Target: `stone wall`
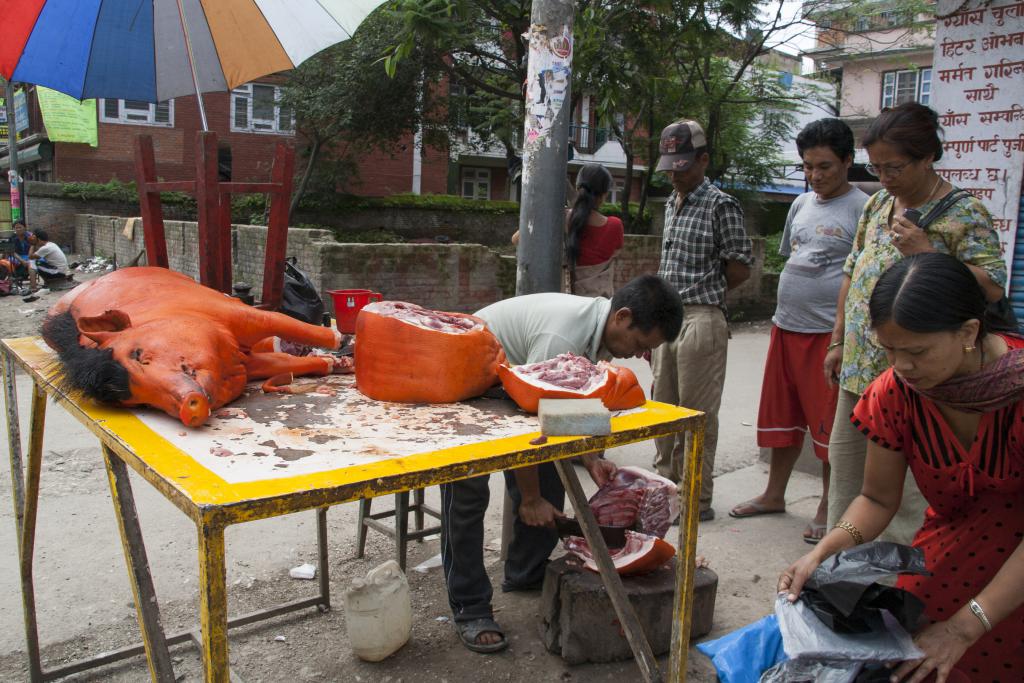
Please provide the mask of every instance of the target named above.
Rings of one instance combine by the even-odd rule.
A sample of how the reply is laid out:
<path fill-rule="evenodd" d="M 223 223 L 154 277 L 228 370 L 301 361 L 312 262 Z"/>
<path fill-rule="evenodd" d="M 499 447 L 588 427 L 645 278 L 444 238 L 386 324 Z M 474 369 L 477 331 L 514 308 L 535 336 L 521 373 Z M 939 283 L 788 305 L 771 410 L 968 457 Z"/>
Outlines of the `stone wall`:
<path fill-rule="evenodd" d="M 440 310 L 474 311 L 490 303 L 514 295 L 516 276 L 515 256 L 504 256 L 480 244 L 349 244 L 337 242 L 330 231 L 292 228 L 289 232 L 287 255 L 296 257 L 298 267 L 311 278 L 330 309 L 328 290 L 362 288 L 381 292 L 388 299 L 409 301 Z M 142 228 L 137 226 L 130 240 L 124 233 L 125 218 L 80 214 L 75 221 L 75 251 L 86 257 L 98 254 L 114 258 L 121 267 L 133 262 L 143 250 Z M 764 239 L 753 238 L 756 263 L 749 281 L 729 295 L 729 312 L 734 319 L 754 319 L 770 316 L 774 308 L 778 276 L 762 273 Z M 232 231 L 233 259 L 233 282 L 244 281 L 253 286 L 255 294 L 261 292 L 266 228 L 261 226 L 235 225 Z M 657 272 L 660 259 L 660 237 L 628 235 L 615 267 L 615 282 L 618 287 L 639 274 Z M 164 221 L 170 268 L 197 278 L 196 223 L 182 221 Z M 138 263 L 146 264 L 144 255 Z"/>
<path fill-rule="evenodd" d="M 65 248 L 77 245 L 75 230 L 76 216 L 85 212 L 109 216 L 139 216 L 139 204 L 128 204 L 111 201 L 83 200 L 64 196 L 61 184 L 32 181 L 27 181 L 26 186 L 27 207 L 26 205 L 27 224 L 31 230 L 41 228 L 48 231 L 50 239 Z M 164 211 L 165 218 L 182 218 L 177 207 L 165 206 Z"/>

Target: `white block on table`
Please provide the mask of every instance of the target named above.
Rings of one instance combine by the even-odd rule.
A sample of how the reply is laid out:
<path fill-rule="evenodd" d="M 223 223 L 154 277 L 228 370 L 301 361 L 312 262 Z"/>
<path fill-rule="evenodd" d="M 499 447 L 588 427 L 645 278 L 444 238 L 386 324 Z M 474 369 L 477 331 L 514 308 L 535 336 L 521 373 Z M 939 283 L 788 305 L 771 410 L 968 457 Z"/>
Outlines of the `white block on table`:
<path fill-rule="evenodd" d="M 606 435 L 611 434 L 610 413 L 599 399 L 546 399 L 540 399 L 538 412 L 542 434 L 549 436 Z"/>

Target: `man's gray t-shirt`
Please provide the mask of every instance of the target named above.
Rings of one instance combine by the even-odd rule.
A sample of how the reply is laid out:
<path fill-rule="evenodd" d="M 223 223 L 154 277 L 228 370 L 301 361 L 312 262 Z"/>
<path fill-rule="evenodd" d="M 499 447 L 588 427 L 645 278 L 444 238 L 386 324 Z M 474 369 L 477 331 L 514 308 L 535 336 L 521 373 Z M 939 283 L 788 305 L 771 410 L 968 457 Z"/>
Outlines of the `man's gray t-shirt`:
<path fill-rule="evenodd" d="M 541 293 L 515 297 L 503 300 L 477 311 L 475 315 L 483 319 L 501 344 L 510 363 L 514 365 L 533 363 L 551 359 L 563 353 L 571 353 L 585 357 L 592 361 L 609 360 L 612 356 L 602 345 L 605 326 L 611 309 L 610 300 L 602 297 L 591 298 L 559 293 Z"/>
<path fill-rule="evenodd" d="M 851 250 L 859 219 L 869 196 L 854 186 L 845 195 L 822 201 L 814 192 L 803 193 L 795 200 L 789 211 L 779 251 L 780 255 L 789 257 L 779 279 L 776 310 L 772 321 L 780 328 L 792 332 L 819 333 L 832 331 L 836 317 L 837 298 L 843 279 L 843 265 Z"/>

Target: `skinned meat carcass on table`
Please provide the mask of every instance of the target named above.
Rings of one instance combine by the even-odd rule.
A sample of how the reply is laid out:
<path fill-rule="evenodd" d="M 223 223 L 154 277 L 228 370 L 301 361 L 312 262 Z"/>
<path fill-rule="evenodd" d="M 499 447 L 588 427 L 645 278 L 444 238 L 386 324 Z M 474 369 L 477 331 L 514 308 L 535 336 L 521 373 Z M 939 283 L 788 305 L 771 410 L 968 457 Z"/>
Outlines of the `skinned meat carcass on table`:
<path fill-rule="evenodd" d="M 536 414 L 541 398 L 599 398 L 608 410 L 624 410 L 642 406 L 646 401 L 645 395 L 635 375 L 631 370 L 602 361 L 595 364 L 583 357 L 568 353 L 537 363 L 511 367 L 501 366 L 498 370 L 504 389 L 523 410 Z"/>
<path fill-rule="evenodd" d="M 148 405 L 180 419 L 185 426 L 201 426 L 212 411 L 239 397 L 248 381 L 289 373 L 296 375 L 326 375 L 341 368 L 334 356 L 300 356 L 254 349 L 262 340 L 274 336 L 300 344 L 337 350 L 342 337 L 335 329 L 303 323 L 283 314 L 261 310 L 199 284 L 182 274 L 158 267 L 133 267 L 115 271 L 70 290 L 50 310 L 41 330 L 45 341 L 57 351 L 65 384 L 96 400 L 122 406 Z"/>
<path fill-rule="evenodd" d="M 412 403 L 451 403 L 479 396 L 498 382 L 497 369 L 506 358 L 497 338 L 487 329 L 483 320 L 472 315 L 435 311 L 406 302 L 382 301 L 371 303 L 360 310 L 357 318 L 354 357 L 357 390 L 375 400 Z"/>
<path fill-rule="evenodd" d="M 658 568 L 674 556 L 674 547 L 662 540 L 679 513 L 678 488 L 670 480 L 637 467 L 626 466 L 618 469 L 614 477 L 597 491 L 589 500 L 589 505 L 599 525 L 626 528 L 627 543 L 623 549 L 612 552 L 613 563 L 619 573 L 624 575 L 645 573 Z M 588 568 L 597 571 L 587 542 L 579 537 L 571 537 L 565 541 L 565 548 L 582 559 Z"/>

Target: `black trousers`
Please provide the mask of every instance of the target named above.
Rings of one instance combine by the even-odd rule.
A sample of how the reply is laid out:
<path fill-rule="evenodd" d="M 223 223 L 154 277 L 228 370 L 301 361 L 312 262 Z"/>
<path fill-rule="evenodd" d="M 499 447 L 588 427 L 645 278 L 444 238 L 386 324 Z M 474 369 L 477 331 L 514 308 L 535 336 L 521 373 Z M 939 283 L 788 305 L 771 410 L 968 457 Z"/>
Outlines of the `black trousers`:
<path fill-rule="evenodd" d="M 491 602 L 493 591 L 484 562 L 484 519 L 489 500 L 489 474 L 441 486 L 442 502 L 442 560 L 449 602 L 456 622 L 493 617 Z M 512 538 L 504 568 L 503 590 L 514 590 L 527 587 L 543 580 L 548 557 L 559 541 L 554 529 L 525 525 L 515 513 Z M 539 468 L 541 495 L 560 511 L 564 504 L 564 489 L 552 463 L 543 463 Z M 517 512 L 522 498 L 511 471 L 504 473 L 507 489 Z"/>

